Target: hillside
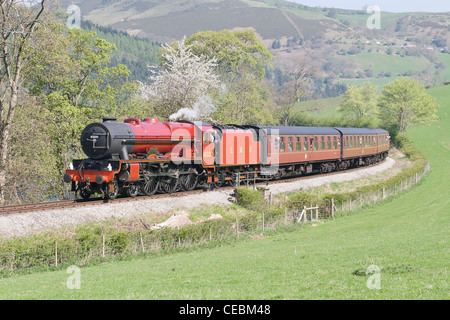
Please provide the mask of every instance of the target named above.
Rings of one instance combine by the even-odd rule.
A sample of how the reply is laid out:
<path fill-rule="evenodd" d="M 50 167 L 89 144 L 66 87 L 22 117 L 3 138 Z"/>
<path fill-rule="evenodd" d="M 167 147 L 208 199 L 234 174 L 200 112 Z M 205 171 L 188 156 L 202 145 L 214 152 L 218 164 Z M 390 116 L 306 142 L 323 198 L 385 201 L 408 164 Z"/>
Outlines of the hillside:
<path fill-rule="evenodd" d="M 122 31 L 119 31 L 110 27 L 105 27 L 99 26 L 87 20 L 82 20 L 81 28 L 87 32 L 94 31 L 98 37 L 116 45 L 116 50 L 111 55 L 110 64 L 114 66 L 120 63 L 126 65 L 131 72 L 130 79 L 134 80 L 138 80 L 142 82 L 146 82 L 151 74 L 147 66 L 150 65 L 158 65 L 159 63 L 157 53 L 161 45 L 148 39 L 133 37 Z"/>
<path fill-rule="evenodd" d="M 290 79 L 287 75 L 298 64 L 307 64 L 309 81 L 302 99 L 306 100 L 339 96 L 347 86 L 370 81 L 381 86 L 401 76 L 417 77 L 424 85 L 438 85 L 450 80 L 449 37 L 450 13 L 397 13 L 381 12 L 381 29 L 370 30 L 366 24 L 370 14 L 360 10 L 348 10 L 332 8 L 314 8 L 282 0 L 203 0 L 199 1 L 173 0 L 169 1 L 155 0 L 73 0 L 61 0 L 63 8 L 71 3 L 80 6 L 83 19 L 135 37 L 157 42 L 168 42 L 187 37 L 199 31 L 241 28 L 254 28 L 273 55 L 274 70 L 267 70 L 267 78 L 273 81 L 279 89 Z M 154 59 L 142 59 L 137 52 L 130 54 L 126 48 L 119 48 L 118 62 L 125 62 L 132 70 L 136 79 L 145 80 L 147 75 L 143 70 L 145 64 L 155 64 Z M 144 46 L 141 55 L 148 55 L 148 51 Z"/>
<path fill-rule="evenodd" d="M 280 1 L 261 1 L 229 0 L 225 1 L 215 0 L 190 1 L 174 0 L 170 1 L 148 0 L 131 1 L 115 0 L 96 0 L 90 1 L 82 0 L 70 1 L 62 0 L 63 6 L 69 3 L 79 5 L 84 19 L 89 20 L 100 25 L 108 25 L 119 30 L 125 31 L 132 35 L 148 38 L 161 42 L 166 42 L 176 40 L 202 30 L 210 30 L 217 31 L 239 27 L 244 28 L 253 27 L 264 39 L 278 39 L 282 37 L 301 37 L 309 39 L 316 35 L 334 31 L 343 33 L 347 28 L 338 21 L 328 18 L 319 10 L 314 9 L 306 10 L 300 10 L 298 5 Z"/>
<path fill-rule="evenodd" d="M 109 26 L 136 36 L 149 38 L 155 41 L 163 42 L 176 40 L 202 30 L 219 31 L 223 29 L 244 28 L 254 28 L 263 39 L 301 38 L 306 40 L 323 37 L 330 40 L 374 39 L 382 34 L 385 43 L 391 44 L 395 39 L 405 41 L 408 36 L 410 41 L 418 42 L 422 45 L 433 45 L 442 48 L 447 46 L 446 40 L 450 21 L 450 13 L 381 13 L 381 30 L 371 30 L 365 25 L 370 14 L 360 10 L 349 10 L 330 8 L 314 8 L 283 0 L 202 0 L 198 1 L 174 0 L 169 1 L 155 0 L 138 0 L 134 1 L 122 0 L 60 0 L 63 7 L 73 3 L 80 7 L 83 19 L 88 20 L 103 26 Z"/>

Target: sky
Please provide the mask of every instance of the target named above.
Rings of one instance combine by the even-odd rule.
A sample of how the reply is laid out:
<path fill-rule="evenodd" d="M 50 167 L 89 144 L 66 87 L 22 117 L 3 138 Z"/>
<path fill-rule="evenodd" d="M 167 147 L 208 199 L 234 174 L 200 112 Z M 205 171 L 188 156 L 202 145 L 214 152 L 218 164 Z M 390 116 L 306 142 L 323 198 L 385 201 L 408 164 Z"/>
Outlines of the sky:
<path fill-rule="evenodd" d="M 380 7 L 381 11 L 394 12 L 450 12 L 450 0 L 427 0 L 425 1 L 421 0 L 417 1 L 411 0 L 287 0 L 290 1 L 313 7 L 323 7 L 361 10 L 365 5 L 376 5 Z"/>

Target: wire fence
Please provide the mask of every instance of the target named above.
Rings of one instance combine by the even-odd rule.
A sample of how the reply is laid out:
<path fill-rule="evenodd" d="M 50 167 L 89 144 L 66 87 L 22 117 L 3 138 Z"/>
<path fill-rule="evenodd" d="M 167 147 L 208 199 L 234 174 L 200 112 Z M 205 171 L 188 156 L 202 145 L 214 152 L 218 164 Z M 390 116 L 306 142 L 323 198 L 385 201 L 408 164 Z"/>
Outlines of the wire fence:
<path fill-rule="evenodd" d="M 334 204 L 334 212 L 338 212 L 353 211 L 362 207 L 375 204 L 388 198 L 396 195 L 411 188 L 411 187 L 419 182 L 426 174 L 430 169 L 430 165 L 428 161 L 423 169 L 419 172 L 396 183 L 389 187 L 384 187 L 374 191 L 365 193 L 361 193 L 356 196 L 349 199 L 338 204 Z"/>

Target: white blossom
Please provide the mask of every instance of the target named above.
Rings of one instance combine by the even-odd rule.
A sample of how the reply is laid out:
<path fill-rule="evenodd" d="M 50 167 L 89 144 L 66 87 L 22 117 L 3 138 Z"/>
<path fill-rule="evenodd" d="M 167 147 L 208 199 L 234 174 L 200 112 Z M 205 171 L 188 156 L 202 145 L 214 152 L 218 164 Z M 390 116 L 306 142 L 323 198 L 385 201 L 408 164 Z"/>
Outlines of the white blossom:
<path fill-rule="evenodd" d="M 160 72 L 150 77 L 151 83 L 149 87 L 143 86 L 142 96 L 152 97 L 157 99 L 161 107 L 165 108 L 162 114 L 169 116 L 184 108 L 193 109 L 194 105 L 202 97 L 206 97 L 211 89 L 219 88 L 219 77 L 215 74 L 214 69 L 217 65 L 215 58 L 210 59 L 204 56 L 195 55 L 192 51 L 191 46 L 185 45 L 185 38 L 172 45 L 164 45 L 165 53 L 163 56 L 164 61 Z"/>

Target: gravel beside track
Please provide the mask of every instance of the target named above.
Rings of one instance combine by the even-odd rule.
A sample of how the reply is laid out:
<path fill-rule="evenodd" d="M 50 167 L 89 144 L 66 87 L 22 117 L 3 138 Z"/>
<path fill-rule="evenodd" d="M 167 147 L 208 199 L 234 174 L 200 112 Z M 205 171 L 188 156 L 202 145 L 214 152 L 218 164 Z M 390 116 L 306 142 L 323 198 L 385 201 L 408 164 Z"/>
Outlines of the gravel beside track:
<path fill-rule="evenodd" d="M 185 196 L 149 199 L 138 201 L 104 203 L 97 205 L 84 207 L 57 209 L 0 216 L 0 237 L 26 236 L 36 232 L 69 225 L 118 218 L 147 213 L 153 213 L 166 212 L 177 209 L 190 208 L 204 204 L 230 204 L 229 197 L 233 190 L 229 189 L 218 190 Z M 385 161 L 377 165 L 352 171 L 323 176 L 313 176 L 293 182 L 284 182 L 269 184 L 269 188 L 273 194 L 290 192 L 302 189 L 308 189 L 335 182 L 337 183 L 367 177 L 373 176 L 394 166 L 395 160 L 388 157 Z"/>

